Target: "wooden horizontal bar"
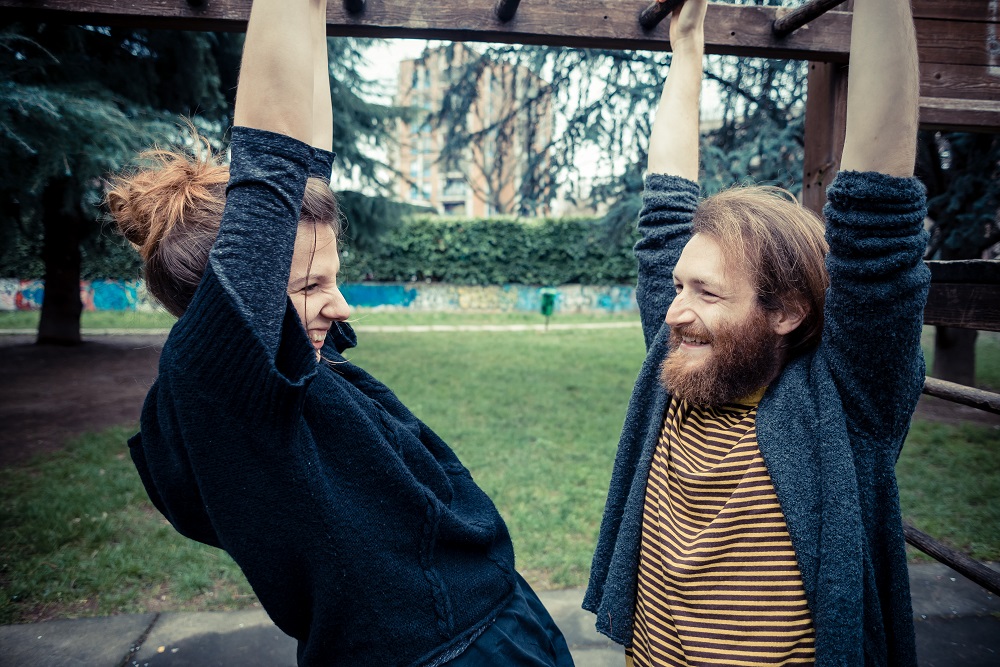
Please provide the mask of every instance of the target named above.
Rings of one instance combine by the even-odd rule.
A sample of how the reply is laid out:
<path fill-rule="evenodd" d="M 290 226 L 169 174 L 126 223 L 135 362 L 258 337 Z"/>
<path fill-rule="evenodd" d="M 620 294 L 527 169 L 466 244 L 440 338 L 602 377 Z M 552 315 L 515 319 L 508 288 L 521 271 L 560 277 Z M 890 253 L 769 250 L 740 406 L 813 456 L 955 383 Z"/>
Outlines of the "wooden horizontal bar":
<path fill-rule="evenodd" d="M 996 133 L 1000 131 L 1000 100 L 975 100 L 948 98 L 920 97 L 920 128 L 927 130 Z"/>
<path fill-rule="evenodd" d="M 920 74 L 921 96 L 933 98 L 960 99 L 1000 102 L 1000 70 L 995 77 L 990 74 L 989 69 L 979 66 L 956 65 L 928 63 L 922 66 Z"/>
<path fill-rule="evenodd" d="M 1000 66 L 1000 35 L 997 30 L 997 24 L 986 22 L 972 22 L 948 20 L 915 19 L 914 23 L 916 31 L 920 61 L 922 65 L 933 63 L 976 65 L 988 68 Z"/>
<path fill-rule="evenodd" d="M 932 396 L 1000 415 L 1000 394 L 934 378 L 926 377 L 923 393 Z"/>
<path fill-rule="evenodd" d="M 924 262 L 931 273 L 931 283 L 960 283 L 1000 285 L 1000 260 L 929 260 Z"/>
<path fill-rule="evenodd" d="M 806 25 L 825 13 L 844 3 L 847 0 L 810 0 L 796 9 L 788 10 L 777 18 L 773 24 L 772 31 L 777 37 L 783 37 Z"/>
<path fill-rule="evenodd" d="M 908 524 L 904 523 L 903 528 L 906 541 L 916 548 L 950 567 L 978 585 L 995 595 L 1000 595 L 1000 573 L 972 558 L 939 542 Z"/>
<path fill-rule="evenodd" d="M 1000 8 L 994 3 L 982 0 L 911 0 L 913 18 L 927 18 L 1000 23 Z"/>
<path fill-rule="evenodd" d="M 1000 331 L 1000 286 L 992 285 L 957 283 L 932 283 L 930 289 L 924 311 L 924 324 L 993 331 Z"/>
<path fill-rule="evenodd" d="M 668 29 L 663 25 L 646 32 L 635 18 L 649 0 L 532 0 L 519 7 L 515 20 L 500 23 L 491 11 L 471 11 L 467 0 L 430 0 L 418 3 L 408 0 L 368 0 L 363 14 L 351 15 L 339 1 L 328 4 L 328 31 L 329 35 L 394 38 L 414 38 L 535 44 L 585 48 L 669 50 Z M 9 20 L 57 21 L 65 23 L 201 30 L 244 31 L 252 0 L 210 0 L 201 8 L 191 8 L 185 0 L 147 0 L 143 2 L 119 2 L 115 0 L 0 0 L 0 19 Z M 771 7 L 710 3 L 706 20 L 706 52 L 747 57 L 787 58 L 829 62 L 846 62 L 849 50 L 851 14 L 830 11 L 805 28 L 779 41 L 770 33 L 778 8 Z"/>

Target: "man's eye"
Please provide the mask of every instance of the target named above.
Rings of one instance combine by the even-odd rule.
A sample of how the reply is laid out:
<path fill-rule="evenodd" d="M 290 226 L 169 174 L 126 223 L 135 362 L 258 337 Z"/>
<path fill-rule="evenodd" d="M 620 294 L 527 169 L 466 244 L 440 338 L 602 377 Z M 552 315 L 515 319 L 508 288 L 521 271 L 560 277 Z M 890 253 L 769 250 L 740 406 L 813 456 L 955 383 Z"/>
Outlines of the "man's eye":
<path fill-rule="evenodd" d="M 304 293 L 309 293 L 313 292 L 317 290 L 319 286 L 317 283 L 312 283 L 308 285 L 306 285 L 303 289 Z"/>
<path fill-rule="evenodd" d="M 675 290 L 676 293 L 680 293 L 682 291 L 683 287 L 683 286 L 679 284 L 675 284 L 674 286 Z"/>

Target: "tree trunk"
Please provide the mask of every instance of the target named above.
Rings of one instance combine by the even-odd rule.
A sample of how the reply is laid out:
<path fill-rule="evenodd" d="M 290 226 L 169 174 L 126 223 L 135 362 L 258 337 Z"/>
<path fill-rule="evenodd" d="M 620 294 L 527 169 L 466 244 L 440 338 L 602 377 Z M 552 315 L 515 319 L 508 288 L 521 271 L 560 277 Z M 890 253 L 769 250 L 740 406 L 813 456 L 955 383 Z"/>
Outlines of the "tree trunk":
<path fill-rule="evenodd" d="M 958 383 L 969 386 L 975 386 L 975 343 L 978 334 L 977 330 L 936 326 L 932 377 Z"/>
<path fill-rule="evenodd" d="M 81 343 L 80 322 L 82 307 L 80 296 L 80 274 L 81 266 L 80 237 L 82 221 L 80 213 L 71 201 L 71 181 L 67 178 L 58 178 L 49 182 L 42 195 L 42 217 L 44 236 L 42 253 L 45 270 L 43 303 L 36 344 L 76 345 Z"/>

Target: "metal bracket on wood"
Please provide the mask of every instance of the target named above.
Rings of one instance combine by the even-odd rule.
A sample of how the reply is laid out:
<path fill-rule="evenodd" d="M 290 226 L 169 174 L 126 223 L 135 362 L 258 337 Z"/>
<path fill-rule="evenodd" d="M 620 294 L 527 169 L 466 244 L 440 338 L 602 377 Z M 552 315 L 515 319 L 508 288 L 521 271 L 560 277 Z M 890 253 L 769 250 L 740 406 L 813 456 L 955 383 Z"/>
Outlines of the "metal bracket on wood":
<path fill-rule="evenodd" d="M 364 11 L 366 4 L 366 0 L 344 0 L 344 4 L 345 8 L 349 14 L 354 15 L 360 14 Z"/>
<path fill-rule="evenodd" d="M 508 22 L 514 17 L 520 4 L 520 0 L 498 0 L 494 9 L 494 13 L 498 20 L 502 22 Z"/>
<path fill-rule="evenodd" d="M 772 32 L 777 37 L 785 37 L 833 8 L 842 4 L 847 0 L 810 0 L 800 7 L 775 20 L 772 25 Z"/>
<path fill-rule="evenodd" d="M 672 13 L 674 9 L 683 4 L 684 0 L 665 0 L 661 1 L 655 1 L 642 11 L 639 16 L 639 23 L 644 31 L 651 31 L 668 16 Z"/>

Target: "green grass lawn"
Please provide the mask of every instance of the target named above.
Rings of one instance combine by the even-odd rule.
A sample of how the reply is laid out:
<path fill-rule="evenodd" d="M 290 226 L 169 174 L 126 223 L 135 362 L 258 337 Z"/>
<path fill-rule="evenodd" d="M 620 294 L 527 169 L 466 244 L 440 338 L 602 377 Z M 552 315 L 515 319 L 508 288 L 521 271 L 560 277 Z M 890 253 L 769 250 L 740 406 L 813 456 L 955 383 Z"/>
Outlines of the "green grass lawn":
<path fill-rule="evenodd" d="M 520 571 L 538 588 L 577 586 L 585 584 L 624 411 L 644 351 L 639 328 L 604 330 L 456 333 L 366 333 L 350 357 L 392 387 L 409 407 L 450 443 L 484 489 L 493 497 L 512 530 Z M 236 567 L 223 553 L 180 537 L 149 504 L 123 444 L 131 429 L 115 429 L 76 440 L 61 453 L 0 474 L 0 587 L 0 624 L 55 616 L 98 615 L 149 610 L 226 609 L 253 605 L 255 599 Z M 950 426 L 915 422 L 898 468 L 904 515 L 919 528 L 981 559 L 1000 560 L 1000 431 L 988 427 Z M 361 324 L 516 322 L 505 317 L 400 319 L 401 314 L 371 313 Z M 987 336 L 979 364 L 1000 376 L 1000 344 Z"/>

